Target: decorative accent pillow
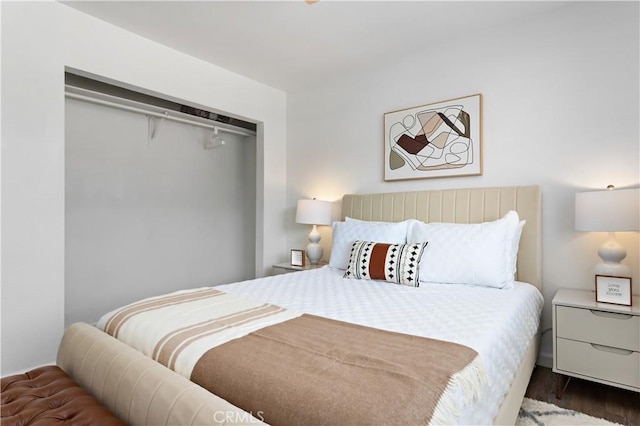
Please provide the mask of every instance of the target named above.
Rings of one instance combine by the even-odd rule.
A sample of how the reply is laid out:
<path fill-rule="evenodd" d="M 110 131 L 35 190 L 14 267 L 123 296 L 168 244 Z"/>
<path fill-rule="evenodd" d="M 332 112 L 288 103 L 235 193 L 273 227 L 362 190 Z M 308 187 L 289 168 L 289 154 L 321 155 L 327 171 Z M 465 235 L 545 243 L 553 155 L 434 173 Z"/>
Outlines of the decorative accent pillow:
<path fill-rule="evenodd" d="M 514 241 L 518 233 L 519 218 L 517 212 L 510 211 L 497 221 L 474 224 L 435 223 L 425 223 L 413 220 L 408 227 L 407 242 L 429 241 L 429 245 L 424 254 L 425 259 L 420 263 L 420 281 L 425 282 L 468 284 L 500 288 L 508 288 L 513 285 L 518 244 Z"/>
<path fill-rule="evenodd" d="M 366 241 L 355 241 L 352 245 L 349 263 L 343 278 L 349 278 L 371 280 L 383 280 L 389 282 L 417 287 L 419 286 L 419 265 L 424 251 L 428 243 L 395 244 L 381 243 Z"/>
<path fill-rule="evenodd" d="M 394 244 L 406 242 L 408 221 L 400 222 L 396 223 L 392 222 L 374 222 L 355 220 L 341 222 L 333 222 L 332 246 L 329 266 L 345 270 L 349 261 L 349 255 L 351 247 L 354 241 L 358 240 L 363 241 L 374 241 L 384 243 L 390 243 Z"/>

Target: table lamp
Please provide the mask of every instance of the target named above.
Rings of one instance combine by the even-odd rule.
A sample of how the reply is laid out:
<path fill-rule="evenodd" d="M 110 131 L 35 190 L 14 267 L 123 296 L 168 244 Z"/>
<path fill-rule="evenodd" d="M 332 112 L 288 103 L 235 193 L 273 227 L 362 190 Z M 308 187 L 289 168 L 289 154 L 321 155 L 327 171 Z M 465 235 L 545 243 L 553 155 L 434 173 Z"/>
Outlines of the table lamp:
<path fill-rule="evenodd" d="M 309 242 L 306 248 L 306 254 L 311 264 L 317 264 L 323 256 L 323 250 L 319 243 L 321 236 L 317 229 L 317 225 L 331 225 L 331 210 L 332 206 L 331 202 L 313 199 L 298 200 L 296 212 L 296 222 L 302 224 L 309 224 L 314 226 L 308 236 Z"/>
<path fill-rule="evenodd" d="M 630 189 L 616 190 L 612 185 L 608 185 L 607 190 L 576 193 L 575 198 L 575 230 L 583 231 L 608 232 L 608 238 L 598 250 L 598 253 L 603 262 L 596 265 L 595 270 L 596 275 L 622 276 L 627 277 L 631 274 L 630 268 L 620 262 L 626 257 L 626 250 L 616 241 L 615 232 L 630 231 L 640 231 L 640 189 Z"/>

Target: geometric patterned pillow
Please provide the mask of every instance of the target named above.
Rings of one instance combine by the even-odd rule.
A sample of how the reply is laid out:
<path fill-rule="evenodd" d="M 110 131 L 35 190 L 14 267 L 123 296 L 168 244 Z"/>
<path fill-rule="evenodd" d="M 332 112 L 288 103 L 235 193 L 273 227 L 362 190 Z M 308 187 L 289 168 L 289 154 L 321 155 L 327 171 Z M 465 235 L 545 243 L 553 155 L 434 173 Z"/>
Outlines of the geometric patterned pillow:
<path fill-rule="evenodd" d="M 423 253 L 428 243 L 412 243 L 398 244 L 378 243 L 366 241 L 353 241 L 348 265 L 343 278 L 374 280 L 383 280 L 388 282 L 419 287 L 419 264 Z"/>

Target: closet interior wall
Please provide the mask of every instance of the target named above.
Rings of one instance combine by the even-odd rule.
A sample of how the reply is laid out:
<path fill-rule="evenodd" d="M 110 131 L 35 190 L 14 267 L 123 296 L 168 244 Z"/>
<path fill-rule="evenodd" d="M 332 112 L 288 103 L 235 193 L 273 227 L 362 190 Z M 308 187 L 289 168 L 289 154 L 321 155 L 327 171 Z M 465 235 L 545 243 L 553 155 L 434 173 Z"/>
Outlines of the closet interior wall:
<path fill-rule="evenodd" d="M 149 138 L 149 121 L 148 116 L 66 98 L 65 195 L 65 326 L 77 321 L 94 322 L 104 313 L 135 300 L 182 289 L 215 285 L 255 277 L 256 169 L 256 138 L 223 133 L 224 145 L 205 150 L 205 144 L 213 135 L 213 130 L 165 120 L 155 133 L 153 138 Z"/>

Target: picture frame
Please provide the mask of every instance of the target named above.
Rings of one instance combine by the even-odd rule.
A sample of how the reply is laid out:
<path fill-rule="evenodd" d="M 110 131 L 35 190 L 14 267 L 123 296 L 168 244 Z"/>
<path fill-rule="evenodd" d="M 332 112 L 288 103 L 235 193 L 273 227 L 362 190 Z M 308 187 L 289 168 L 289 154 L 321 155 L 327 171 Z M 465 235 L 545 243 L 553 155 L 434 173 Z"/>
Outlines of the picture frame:
<path fill-rule="evenodd" d="M 623 277 L 603 275 L 595 275 L 596 298 L 596 302 L 614 304 L 628 306 L 632 306 L 632 279 L 629 277 Z"/>
<path fill-rule="evenodd" d="M 305 265 L 305 260 L 306 256 L 305 254 L 305 250 L 297 249 L 291 249 L 291 251 L 290 262 L 291 266 L 304 267 Z"/>
<path fill-rule="evenodd" d="M 390 112 L 384 114 L 384 180 L 389 181 L 410 179 L 433 178 L 482 175 L 482 93 L 466 96 Z"/>

